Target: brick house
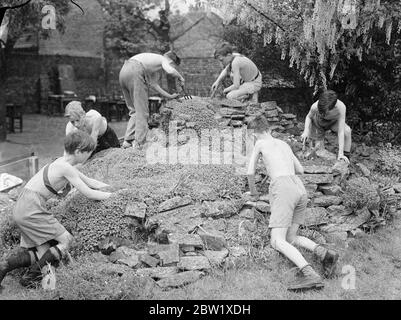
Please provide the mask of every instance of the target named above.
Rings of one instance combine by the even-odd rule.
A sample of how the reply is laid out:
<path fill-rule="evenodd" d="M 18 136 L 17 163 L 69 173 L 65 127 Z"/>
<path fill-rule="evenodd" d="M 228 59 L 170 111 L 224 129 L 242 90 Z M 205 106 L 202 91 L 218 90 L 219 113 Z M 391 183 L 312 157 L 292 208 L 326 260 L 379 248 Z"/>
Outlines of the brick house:
<path fill-rule="evenodd" d="M 221 41 L 221 37 L 223 30 L 223 21 L 219 16 L 214 13 L 201 11 L 190 11 L 184 16 L 171 16 L 171 35 L 174 49 L 181 58 L 180 70 L 186 80 L 188 94 L 203 96 L 208 96 L 210 93 L 210 88 L 222 70 L 220 63 L 213 56 L 213 52 L 217 45 Z"/>
<path fill-rule="evenodd" d="M 56 30 L 51 30 L 49 37 L 45 39 L 37 34 L 26 34 L 17 41 L 13 53 L 8 63 L 8 71 L 9 75 L 6 86 L 6 101 L 25 105 L 25 112 L 40 112 L 49 94 L 58 94 L 63 89 L 58 86 L 59 78 L 64 76 L 59 72 L 59 65 L 70 66 L 72 81 L 63 81 L 72 87 L 67 89 L 74 90 L 81 99 L 89 94 L 99 93 L 104 87 L 104 67 L 103 32 L 105 22 L 100 4 L 96 1 L 82 1 L 80 4 L 85 12 L 84 16 L 77 6 L 71 5 L 70 11 L 65 18 L 65 33 L 60 33 Z"/>

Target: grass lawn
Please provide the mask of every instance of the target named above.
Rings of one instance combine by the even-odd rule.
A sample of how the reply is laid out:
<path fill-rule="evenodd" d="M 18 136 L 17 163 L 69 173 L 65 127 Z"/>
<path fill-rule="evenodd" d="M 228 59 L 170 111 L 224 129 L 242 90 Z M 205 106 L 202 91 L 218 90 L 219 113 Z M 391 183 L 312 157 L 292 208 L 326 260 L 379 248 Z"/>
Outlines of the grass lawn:
<path fill-rule="evenodd" d="M 69 265 L 63 266 L 57 269 L 57 289 L 51 292 L 47 292 L 40 289 L 25 289 L 19 285 L 17 273 L 7 276 L 3 282 L 4 288 L 0 296 L 1 300 L 52 299 L 83 299 L 88 300 L 106 299 L 151 300 L 155 299 L 166 300 L 274 300 L 278 299 L 291 300 L 305 299 L 320 300 L 360 300 L 367 299 L 380 300 L 401 299 L 401 222 L 399 218 L 391 226 L 381 229 L 377 233 L 350 240 L 348 246 L 339 250 L 341 255 L 338 265 L 337 275 L 332 279 L 325 280 L 325 287 L 318 291 L 310 291 L 302 293 L 295 293 L 287 291 L 286 286 L 288 282 L 294 278 L 295 271 L 293 266 L 287 259 L 268 247 L 268 258 L 263 262 L 245 257 L 234 266 L 227 268 L 215 269 L 195 283 L 179 288 L 163 291 L 151 281 L 138 281 L 129 268 L 125 270 L 122 276 L 110 271 L 104 272 L 104 267 L 110 263 L 95 262 L 92 257 L 85 257 Z M 318 262 L 308 253 L 304 252 L 307 258 L 317 270 L 321 270 Z M 355 271 L 355 281 L 352 280 L 352 271 Z"/>

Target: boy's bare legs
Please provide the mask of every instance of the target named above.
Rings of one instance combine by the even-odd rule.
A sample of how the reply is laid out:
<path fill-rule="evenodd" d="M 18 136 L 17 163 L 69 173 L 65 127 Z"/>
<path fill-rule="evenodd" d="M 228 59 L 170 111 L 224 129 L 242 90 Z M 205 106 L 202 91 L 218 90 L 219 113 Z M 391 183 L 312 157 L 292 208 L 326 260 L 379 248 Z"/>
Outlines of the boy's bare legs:
<path fill-rule="evenodd" d="M 299 228 L 299 224 L 292 224 L 290 228 L 288 228 L 287 239 L 288 242 L 296 246 L 298 246 L 306 249 L 313 252 L 318 245 L 318 244 L 307 238 L 302 236 L 298 236 L 297 233 Z"/>
<path fill-rule="evenodd" d="M 271 243 L 274 249 L 278 250 L 280 252 L 293 262 L 300 270 L 304 277 L 296 281 L 287 288 L 290 290 L 299 290 L 317 288 L 322 288 L 324 285 L 321 278 L 309 264 L 298 250 L 291 244 L 287 240 L 288 228 L 272 228 L 271 233 Z M 310 247 L 312 244 L 306 241 L 302 243 Z M 299 239 L 302 241 L 305 239 Z"/>
<path fill-rule="evenodd" d="M 300 269 L 304 268 L 308 263 L 299 251 L 298 249 L 297 249 L 286 240 L 287 236 L 288 228 L 272 228 L 271 233 L 271 244 L 274 249 L 280 252 L 293 262 L 296 266 Z"/>

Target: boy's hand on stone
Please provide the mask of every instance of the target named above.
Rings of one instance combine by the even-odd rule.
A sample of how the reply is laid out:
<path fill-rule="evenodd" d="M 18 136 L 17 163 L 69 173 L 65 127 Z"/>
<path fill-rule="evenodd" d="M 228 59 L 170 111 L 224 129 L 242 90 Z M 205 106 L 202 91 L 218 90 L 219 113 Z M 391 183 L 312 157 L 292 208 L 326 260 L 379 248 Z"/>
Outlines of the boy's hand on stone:
<path fill-rule="evenodd" d="M 309 137 L 309 133 L 308 131 L 304 131 L 301 136 L 302 143 L 305 144 L 305 143 Z"/>
<path fill-rule="evenodd" d="M 260 194 L 258 191 L 257 193 L 255 193 L 251 194 L 251 201 L 254 201 L 255 202 L 259 200 Z"/>
<path fill-rule="evenodd" d="M 250 201 L 254 202 L 259 200 L 260 194 L 259 192 L 253 193 L 252 193 L 249 191 L 248 191 L 244 193 L 245 198 Z"/>
<path fill-rule="evenodd" d="M 346 162 L 348 164 L 350 164 L 350 162 L 348 158 L 344 155 L 339 155 L 338 158 L 339 161 L 342 160 Z"/>

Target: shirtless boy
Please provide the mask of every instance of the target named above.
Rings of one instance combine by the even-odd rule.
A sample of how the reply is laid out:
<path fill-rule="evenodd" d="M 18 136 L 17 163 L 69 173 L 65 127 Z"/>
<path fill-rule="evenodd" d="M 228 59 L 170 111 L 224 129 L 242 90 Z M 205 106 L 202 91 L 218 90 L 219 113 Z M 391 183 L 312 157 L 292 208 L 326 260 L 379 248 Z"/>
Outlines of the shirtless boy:
<path fill-rule="evenodd" d="M 67 135 L 64 142 L 65 150 L 64 155 L 46 166 L 30 179 L 23 189 L 16 203 L 13 213 L 13 217 L 21 232 L 20 248 L 7 256 L 4 260 L 0 260 L 0 284 L 7 273 L 15 269 L 32 266 L 29 271 L 21 279 L 21 284 L 25 286 L 31 285 L 41 277 L 43 268 L 48 264 L 56 265 L 67 252 L 71 244 L 73 237 L 57 220 L 51 213 L 47 212 L 45 204 L 48 199 L 55 195 L 69 183 L 89 199 L 98 200 L 104 200 L 110 197 L 111 193 L 98 190 L 109 185 L 87 177 L 77 170 L 74 166 L 87 160 L 95 148 L 95 142 L 92 137 L 82 131 L 76 131 Z M 48 241 L 58 243 L 52 247 Z"/>
<path fill-rule="evenodd" d="M 65 109 L 65 116 L 69 118 L 69 121 L 66 126 L 66 135 L 77 130 L 81 130 L 86 132 L 91 135 L 96 142 L 96 148 L 93 153 L 94 154 L 102 150 L 110 148 L 119 148 L 120 144 L 117 136 L 113 129 L 109 126 L 105 117 L 95 110 L 90 110 L 85 113 L 80 101 L 73 101 L 68 103 Z"/>
<path fill-rule="evenodd" d="M 227 75 L 229 75 L 233 83 L 230 87 L 224 89 L 223 91 L 227 98 L 239 100 L 247 99 L 250 94 L 252 97 L 251 102 L 258 102 L 258 93 L 262 86 L 262 76 L 256 65 L 248 58 L 238 53 L 233 53 L 233 49 L 229 44 L 225 43 L 214 52 L 214 57 L 220 61 L 225 67 L 217 79 L 213 84 L 211 88 L 214 93 L 221 82 Z"/>
<path fill-rule="evenodd" d="M 331 277 L 339 254 L 324 247 L 305 237 L 297 235 L 298 227 L 304 223 L 307 201 L 307 194 L 302 182 L 296 173 L 303 174 L 303 167 L 293 153 L 289 145 L 283 141 L 272 137 L 267 120 L 264 116 L 259 116 L 248 123 L 248 129 L 257 140 L 251 155 L 247 174 L 251 195 L 256 198 L 258 194 L 256 189 L 254 177 L 257 163 L 260 153 L 266 168 L 267 172 L 271 179 L 269 190 L 271 210 L 269 225 L 271 229 L 271 246 L 280 252 L 293 262 L 301 271 L 302 277 L 289 286 L 288 290 L 297 290 L 319 288 L 324 286 L 320 276 L 305 259 L 295 246 L 302 247 L 315 253 L 322 263 L 326 277 Z"/>
<path fill-rule="evenodd" d="M 319 100 L 312 105 L 308 114 L 305 120 L 305 126 L 303 134 L 301 136 L 304 144 L 308 138 L 312 137 L 318 141 L 321 146 L 324 140 L 325 132 L 329 130 L 337 132 L 338 138 L 338 160 L 343 160 L 349 163 L 352 138 L 351 140 L 351 128 L 345 123 L 346 113 L 346 107 L 344 103 L 337 98 L 337 93 L 331 90 L 327 90 L 320 95 Z"/>
<path fill-rule="evenodd" d="M 171 94 L 162 89 L 158 83 L 158 79 L 162 70 L 178 79 L 180 85 L 183 87 L 185 82 L 184 79 L 175 68 L 180 64 L 180 59 L 174 52 L 170 51 L 163 55 L 152 53 L 143 53 L 135 55 L 125 62 L 119 74 L 119 82 L 122 89 L 125 101 L 128 108 L 130 117 L 127 127 L 124 140 L 122 147 L 127 148 L 131 146 L 135 139 L 135 147 L 142 148 L 146 141 L 146 137 L 148 132 L 148 120 L 149 116 L 148 95 L 149 86 L 167 99 L 174 99 L 179 96 L 177 93 Z"/>

